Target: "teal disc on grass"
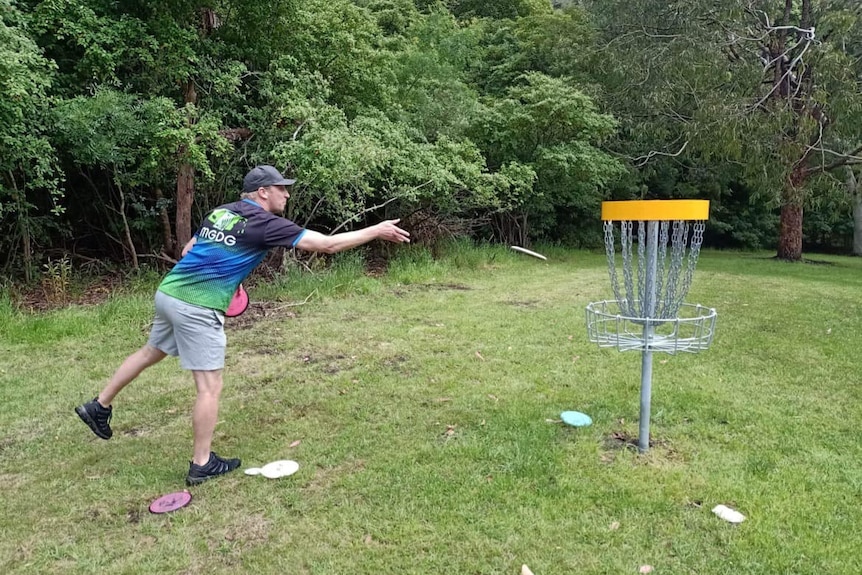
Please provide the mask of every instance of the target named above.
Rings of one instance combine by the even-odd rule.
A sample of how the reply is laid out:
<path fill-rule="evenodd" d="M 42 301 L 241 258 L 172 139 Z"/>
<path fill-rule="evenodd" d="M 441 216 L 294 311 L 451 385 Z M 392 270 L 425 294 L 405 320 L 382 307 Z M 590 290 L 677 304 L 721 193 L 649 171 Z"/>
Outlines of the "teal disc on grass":
<path fill-rule="evenodd" d="M 583 413 L 575 411 L 566 411 L 561 414 L 561 418 L 563 422 L 569 425 L 577 427 L 590 426 L 593 420 L 587 415 Z"/>

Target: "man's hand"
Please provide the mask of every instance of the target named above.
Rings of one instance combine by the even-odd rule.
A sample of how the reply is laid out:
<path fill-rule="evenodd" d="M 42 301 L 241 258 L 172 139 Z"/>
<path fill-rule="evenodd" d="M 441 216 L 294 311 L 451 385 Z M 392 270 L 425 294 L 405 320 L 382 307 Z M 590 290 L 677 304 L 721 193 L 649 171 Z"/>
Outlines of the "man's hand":
<path fill-rule="evenodd" d="M 377 238 L 391 242 L 398 243 L 410 243 L 409 233 L 403 229 L 396 226 L 400 219 L 395 219 L 393 220 L 386 220 L 374 226 Z"/>

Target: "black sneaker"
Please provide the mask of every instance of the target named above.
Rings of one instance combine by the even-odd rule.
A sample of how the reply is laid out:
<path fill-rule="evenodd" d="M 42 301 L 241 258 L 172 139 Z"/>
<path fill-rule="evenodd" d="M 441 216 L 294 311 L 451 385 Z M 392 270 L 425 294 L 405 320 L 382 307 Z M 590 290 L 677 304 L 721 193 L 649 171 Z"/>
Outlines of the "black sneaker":
<path fill-rule="evenodd" d="M 93 400 L 75 408 L 77 414 L 91 429 L 98 437 L 107 440 L 112 437 L 112 431 L 109 424 L 112 417 L 112 407 L 103 407 L 95 397 Z"/>
<path fill-rule="evenodd" d="M 238 468 L 241 464 L 241 460 L 236 458 L 232 459 L 223 459 L 211 451 L 209 460 L 206 464 L 201 466 L 191 462 L 186 480 L 188 486 L 199 484 L 212 478 L 225 474 Z"/>

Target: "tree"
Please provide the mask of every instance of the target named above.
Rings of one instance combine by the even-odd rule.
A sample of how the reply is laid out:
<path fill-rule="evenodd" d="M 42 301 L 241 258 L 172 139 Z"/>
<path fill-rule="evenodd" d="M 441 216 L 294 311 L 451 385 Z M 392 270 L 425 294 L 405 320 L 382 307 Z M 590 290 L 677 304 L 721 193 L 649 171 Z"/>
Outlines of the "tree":
<path fill-rule="evenodd" d="M 612 117 L 598 112 L 593 101 L 566 78 L 553 78 L 537 72 L 523 75 L 520 84 L 510 87 L 504 99 L 486 98 L 487 111 L 476 124 L 474 138 L 485 152 L 490 170 L 519 175 L 520 186 L 513 188 L 497 218 L 497 231 L 502 241 L 525 245 L 531 236 L 546 234 L 556 226 L 559 217 L 569 221 L 597 213 L 603 189 L 622 174 L 622 164 L 600 149 L 603 142 L 613 134 L 617 124 Z M 532 175 L 527 186 L 523 185 L 524 175 Z"/>
<path fill-rule="evenodd" d="M 775 0 L 664 2 L 641 0 L 634 2 L 586 2 L 601 28 L 604 40 L 595 53 L 610 87 L 622 88 L 608 99 L 618 103 L 628 132 L 646 133 L 653 142 L 663 142 L 641 156 L 695 154 L 706 162 L 733 162 L 740 168 L 740 176 L 752 187 L 775 199 L 781 210 L 777 256 L 793 262 L 802 258 L 802 216 L 806 197 L 813 192 L 815 175 L 856 163 L 860 138 L 851 111 L 859 108 L 862 98 L 855 86 L 851 60 L 837 48 L 849 32 L 836 23 L 858 11 L 856 6 L 823 0 Z"/>
<path fill-rule="evenodd" d="M 852 205 L 853 225 L 852 254 L 856 256 L 862 256 L 862 181 L 862 176 L 853 169 L 849 167 L 847 169 L 847 187 Z"/>
<path fill-rule="evenodd" d="M 449 0 L 448 4 L 451 11 L 460 18 L 466 18 L 481 17 L 497 19 L 514 19 L 532 14 L 551 11 L 551 3 L 547 0 L 496 0 L 492 2 L 481 0 Z"/>
<path fill-rule="evenodd" d="M 60 174 L 57 168 L 55 151 L 47 137 L 50 130 L 49 112 L 50 100 L 48 95 L 53 78 L 54 68 L 31 39 L 27 19 L 7 0 L 0 0 L 0 147 L 4 151 L 0 155 L 0 220 L 7 232 L 0 241 L 0 250 L 9 256 L 4 258 L 6 270 L 20 260 L 27 280 L 32 279 L 34 264 L 34 244 L 54 223 L 49 215 L 62 213 L 62 192 L 59 186 Z"/>
<path fill-rule="evenodd" d="M 146 227 L 145 219 L 149 214 L 139 207 L 145 205 L 154 181 L 160 181 L 186 164 L 209 174 L 205 150 L 225 151 L 226 141 L 218 136 L 218 123 L 205 116 L 190 123 L 186 118 L 198 112 L 192 107 L 179 108 L 168 98 L 143 98 L 108 88 L 101 88 L 92 96 L 71 98 L 59 104 L 55 109 L 56 137 L 62 148 L 93 189 L 94 194 L 99 200 L 82 210 L 76 205 L 71 212 L 84 220 L 98 219 L 105 224 L 102 232 L 122 245 L 134 268 L 138 270 L 138 251 L 132 236 L 132 228 Z M 178 149 L 187 150 L 184 154 L 177 154 Z M 132 211 L 136 205 L 138 214 Z"/>

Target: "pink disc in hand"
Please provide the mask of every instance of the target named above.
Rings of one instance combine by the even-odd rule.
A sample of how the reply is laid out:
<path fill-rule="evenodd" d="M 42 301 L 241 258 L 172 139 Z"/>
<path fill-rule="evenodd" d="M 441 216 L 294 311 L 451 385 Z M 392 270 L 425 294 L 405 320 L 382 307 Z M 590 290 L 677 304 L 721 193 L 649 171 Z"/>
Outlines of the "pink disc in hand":
<path fill-rule="evenodd" d="M 225 312 L 225 316 L 230 317 L 235 317 L 241 315 L 247 308 L 249 304 L 249 298 L 247 293 L 242 284 L 240 284 L 234 294 L 228 308 Z"/>

